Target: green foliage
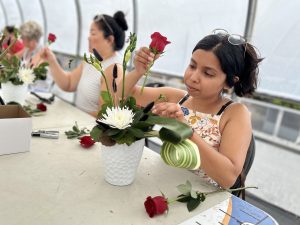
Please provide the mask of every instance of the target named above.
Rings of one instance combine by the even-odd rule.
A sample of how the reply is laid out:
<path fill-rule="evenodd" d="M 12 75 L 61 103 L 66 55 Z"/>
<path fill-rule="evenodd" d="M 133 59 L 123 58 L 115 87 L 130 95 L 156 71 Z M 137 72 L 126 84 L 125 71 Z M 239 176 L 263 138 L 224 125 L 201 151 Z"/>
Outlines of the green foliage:
<path fill-rule="evenodd" d="M 111 93 L 107 78 L 103 71 L 101 63 L 95 56 L 91 55 L 88 57 L 85 53 L 84 60 L 89 64 L 90 64 L 99 71 L 104 79 L 106 87 L 106 90 L 101 92 L 101 97 L 103 101 L 102 107 L 97 116 L 100 119 L 107 117 L 107 110 L 118 107 L 124 109 L 125 107 L 134 113 L 133 120 L 129 127 L 122 129 L 118 129 L 112 126 L 107 125 L 99 120 L 97 120 L 97 124 L 92 130 L 90 134 L 93 139 L 107 145 L 112 145 L 116 143 L 130 145 L 136 141 L 148 137 L 159 137 L 161 140 L 170 142 L 175 144 L 191 136 L 192 132 L 191 128 L 187 125 L 174 119 L 156 116 L 151 112 L 154 102 L 149 103 L 144 109 L 137 106 L 135 97 L 130 96 L 125 98 L 124 92 L 125 88 L 125 73 L 127 65 L 136 46 L 137 38 L 135 34 L 130 34 L 129 40 L 129 44 L 125 51 L 122 66 L 123 66 L 122 95 L 121 99 L 117 98 L 116 93 Z M 154 125 L 159 124 L 162 128 L 159 132 L 153 130 Z M 100 54 L 93 48 L 94 55 L 98 55 L 100 59 Z M 165 96 L 159 96 L 159 100 L 163 100 Z"/>
<path fill-rule="evenodd" d="M 15 27 L 14 32 L 14 37 L 15 37 L 13 42 L 11 43 L 10 44 L 3 52 L 3 49 L 2 48 L 4 40 L 5 40 L 6 36 L 2 34 L 1 38 L 0 39 L 0 62 L 5 56 L 6 58 L 6 56 L 10 49 L 16 42 L 18 38 L 18 31 Z"/>
<path fill-rule="evenodd" d="M 47 68 L 46 68 L 49 64 L 46 62 L 41 63 L 38 67 L 33 68 L 33 71 L 35 75 L 35 77 L 34 81 L 39 80 L 46 80 L 47 76 Z"/>
<path fill-rule="evenodd" d="M 186 180 L 186 184 L 181 184 L 177 186 L 178 191 L 181 193 L 183 193 L 176 197 L 178 198 L 175 200 L 182 203 L 186 203 L 188 211 L 190 212 L 191 211 L 198 207 L 200 204 L 200 203 L 205 201 L 206 195 L 203 193 L 193 190 L 192 191 L 192 186 L 190 182 Z"/>
<path fill-rule="evenodd" d="M 75 124 L 72 128 L 72 130 L 66 131 L 65 132 L 66 135 L 68 139 L 78 138 L 84 135 L 89 133 L 89 130 L 86 128 L 79 128 L 77 122 L 75 122 Z"/>
<path fill-rule="evenodd" d="M 10 81 L 12 84 L 17 85 L 22 85 L 23 83 L 23 81 L 18 77 L 18 73 L 20 66 L 20 60 L 15 56 L 14 56 L 9 59 L 10 58 L 3 58 L 0 63 L 0 64 L 5 67 L 1 69 L 0 72 L 0 83 L 5 83 Z"/>
<path fill-rule="evenodd" d="M 270 95 L 259 93 L 253 93 L 255 94 L 251 97 L 254 99 L 261 101 L 270 103 L 284 107 L 293 109 L 298 110 L 300 110 L 300 102 L 296 100 L 292 99 L 288 99 L 281 97 L 270 96 Z"/>

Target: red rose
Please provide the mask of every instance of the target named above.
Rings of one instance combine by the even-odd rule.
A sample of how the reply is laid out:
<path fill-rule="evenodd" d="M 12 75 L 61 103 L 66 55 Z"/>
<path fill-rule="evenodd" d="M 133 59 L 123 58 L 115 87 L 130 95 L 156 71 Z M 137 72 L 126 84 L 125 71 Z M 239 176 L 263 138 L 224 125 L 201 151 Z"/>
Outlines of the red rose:
<path fill-rule="evenodd" d="M 43 112 L 47 111 L 47 106 L 45 104 L 41 103 L 40 103 L 36 105 L 36 108 Z"/>
<path fill-rule="evenodd" d="M 95 141 L 90 137 L 92 136 L 82 136 L 80 139 L 80 143 L 82 147 L 86 148 L 90 148 L 93 144 L 94 146 Z"/>
<path fill-rule="evenodd" d="M 150 196 L 149 195 L 144 203 L 145 208 L 149 216 L 150 217 L 152 218 L 153 216 L 162 214 L 168 210 L 168 207 L 167 200 L 165 197 L 161 196 L 157 196 L 153 198 Z"/>
<path fill-rule="evenodd" d="M 54 42 L 55 42 L 56 38 L 56 35 L 52 33 L 49 33 L 48 38 L 48 43 L 50 44 Z"/>
<path fill-rule="evenodd" d="M 154 54 L 161 53 L 163 52 L 166 45 L 170 43 L 172 43 L 168 41 L 166 37 L 162 36 L 159 32 L 154 32 L 151 36 L 152 42 L 150 44 L 150 48 Z"/>

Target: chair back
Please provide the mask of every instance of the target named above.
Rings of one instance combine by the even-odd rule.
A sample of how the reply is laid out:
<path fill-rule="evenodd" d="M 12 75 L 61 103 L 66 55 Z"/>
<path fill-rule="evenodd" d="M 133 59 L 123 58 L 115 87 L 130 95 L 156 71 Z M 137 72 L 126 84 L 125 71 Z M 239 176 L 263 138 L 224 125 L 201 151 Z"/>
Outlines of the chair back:
<path fill-rule="evenodd" d="M 245 183 L 246 177 L 250 170 L 252 166 L 254 160 L 255 154 L 255 147 L 256 149 L 255 143 L 255 139 L 253 135 L 252 136 L 251 141 L 249 146 L 244 164 L 241 174 L 238 177 L 235 183 L 231 188 L 232 189 L 243 187 L 245 187 Z M 232 194 L 239 197 L 241 196 L 244 201 L 245 199 L 245 190 L 240 190 L 242 191 L 238 191 L 232 192 Z"/>

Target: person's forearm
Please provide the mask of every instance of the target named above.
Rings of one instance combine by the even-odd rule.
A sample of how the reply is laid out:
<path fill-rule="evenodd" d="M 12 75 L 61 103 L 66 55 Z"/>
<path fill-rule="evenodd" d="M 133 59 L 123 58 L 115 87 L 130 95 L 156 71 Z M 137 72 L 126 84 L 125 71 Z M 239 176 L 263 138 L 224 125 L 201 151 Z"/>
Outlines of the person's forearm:
<path fill-rule="evenodd" d="M 55 82 L 62 90 L 67 91 L 69 90 L 70 86 L 70 78 L 66 72 L 62 69 L 56 60 L 55 61 L 49 62 L 49 66 L 53 79 Z"/>
<path fill-rule="evenodd" d="M 225 156 L 221 154 L 214 149 L 205 142 L 200 136 L 195 133 L 194 133 L 192 137 L 191 138 L 192 141 L 196 143 L 199 149 L 201 158 L 201 167 L 209 177 L 210 177 L 218 183 L 221 187 L 225 188 L 229 188 L 233 185 L 236 180 L 239 173 L 237 173 L 232 162 Z"/>

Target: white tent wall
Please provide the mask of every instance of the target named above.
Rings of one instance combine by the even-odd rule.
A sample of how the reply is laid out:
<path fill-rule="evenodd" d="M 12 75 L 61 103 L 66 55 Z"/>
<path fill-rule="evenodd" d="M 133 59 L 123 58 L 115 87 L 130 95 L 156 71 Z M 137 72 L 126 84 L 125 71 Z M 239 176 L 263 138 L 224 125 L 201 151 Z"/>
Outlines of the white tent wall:
<path fill-rule="evenodd" d="M 57 36 L 57 40 L 51 48 L 56 51 L 72 55 L 76 55 L 77 37 L 77 33 L 78 25 L 76 9 L 74 0 L 50 0 L 52 1 L 47 0 L 43 0 L 44 5 L 46 13 L 47 29 L 46 33 L 53 33 Z"/>
<path fill-rule="evenodd" d="M 3 28 L 6 24 L 6 13 L 0 0 L 0 30 L 2 31 Z"/>
<path fill-rule="evenodd" d="M 50 47 L 58 52 L 73 56 L 80 55 L 87 51 L 88 44 L 87 40 L 90 23 L 95 14 L 106 13 L 111 15 L 118 10 L 124 10 L 129 26 L 127 36 L 133 31 L 138 33 L 138 46 L 147 46 L 150 42 L 150 34 L 157 30 L 167 37 L 173 43 L 168 45 L 164 56 L 153 65 L 153 71 L 174 76 L 182 77 L 185 69 L 189 62 L 192 50 L 196 43 L 204 36 L 208 34 L 215 28 L 225 28 L 231 33 L 244 34 L 249 1 L 231 0 L 191 0 L 187 1 L 179 0 L 154 0 L 150 1 L 142 0 L 58 0 L 0 0 L 0 21 L 1 29 L 6 25 L 14 25 L 18 26 L 24 21 L 35 20 L 41 24 L 45 31 L 45 38 L 50 31 L 58 36 L 57 42 Z M 265 58 L 260 68 L 259 91 L 300 100 L 300 84 L 297 80 L 300 67 L 300 48 L 294 46 L 300 33 L 298 10 L 300 6 L 300 2 L 295 0 L 286 2 L 282 0 L 275 1 L 269 0 L 257 1 L 257 10 L 251 42 L 260 50 L 261 56 Z"/>
<path fill-rule="evenodd" d="M 5 11 L 6 11 L 7 20 L 5 25 L 14 25 L 19 26 L 22 22 L 22 20 L 19 8 L 16 1 L 12 0 L 0 0 L 2 1 L 1 5 L 3 6 Z"/>
<path fill-rule="evenodd" d="M 253 42 L 260 50 L 261 54 L 265 59 L 260 68 L 260 78 L 259 91 L 265 92 L 274 95 L 288 97 L 294 99 L 300 100 L 300 85 L 299 81 L 300 61 L 300 50 L 299 46 L 300 26 L 300 19 L 299 15 L 300 5 L 300 1 L 289 1 L 279 0 L 275 1 L 269 0 L 264 0 L 262 1 L 258 1 L 255 25 L 253 35 Z"/>
<path fill-rule="evenodd" d="M 187 1 L 181 0 L 153 0 L 151 1 L 137 0 L 137 14 L 138 12 L 137 23 L 138 45 L 146 46 L 150 44 L 150 36 L 153 32 L 158 31 L 168 38 L 172 43 L 166 47 L 166 51 L 163 57 L 157 61 L 153 67 L 154 71 L 182 77 L 185 69 L 189 63 L 192 51 L 197 42 L 206 35 L 210 34 L 214 28 L 223 28 L 233 33 L 243 34 L 246 21 L 248 1 L 230 0 L 191 0 Z"/>

